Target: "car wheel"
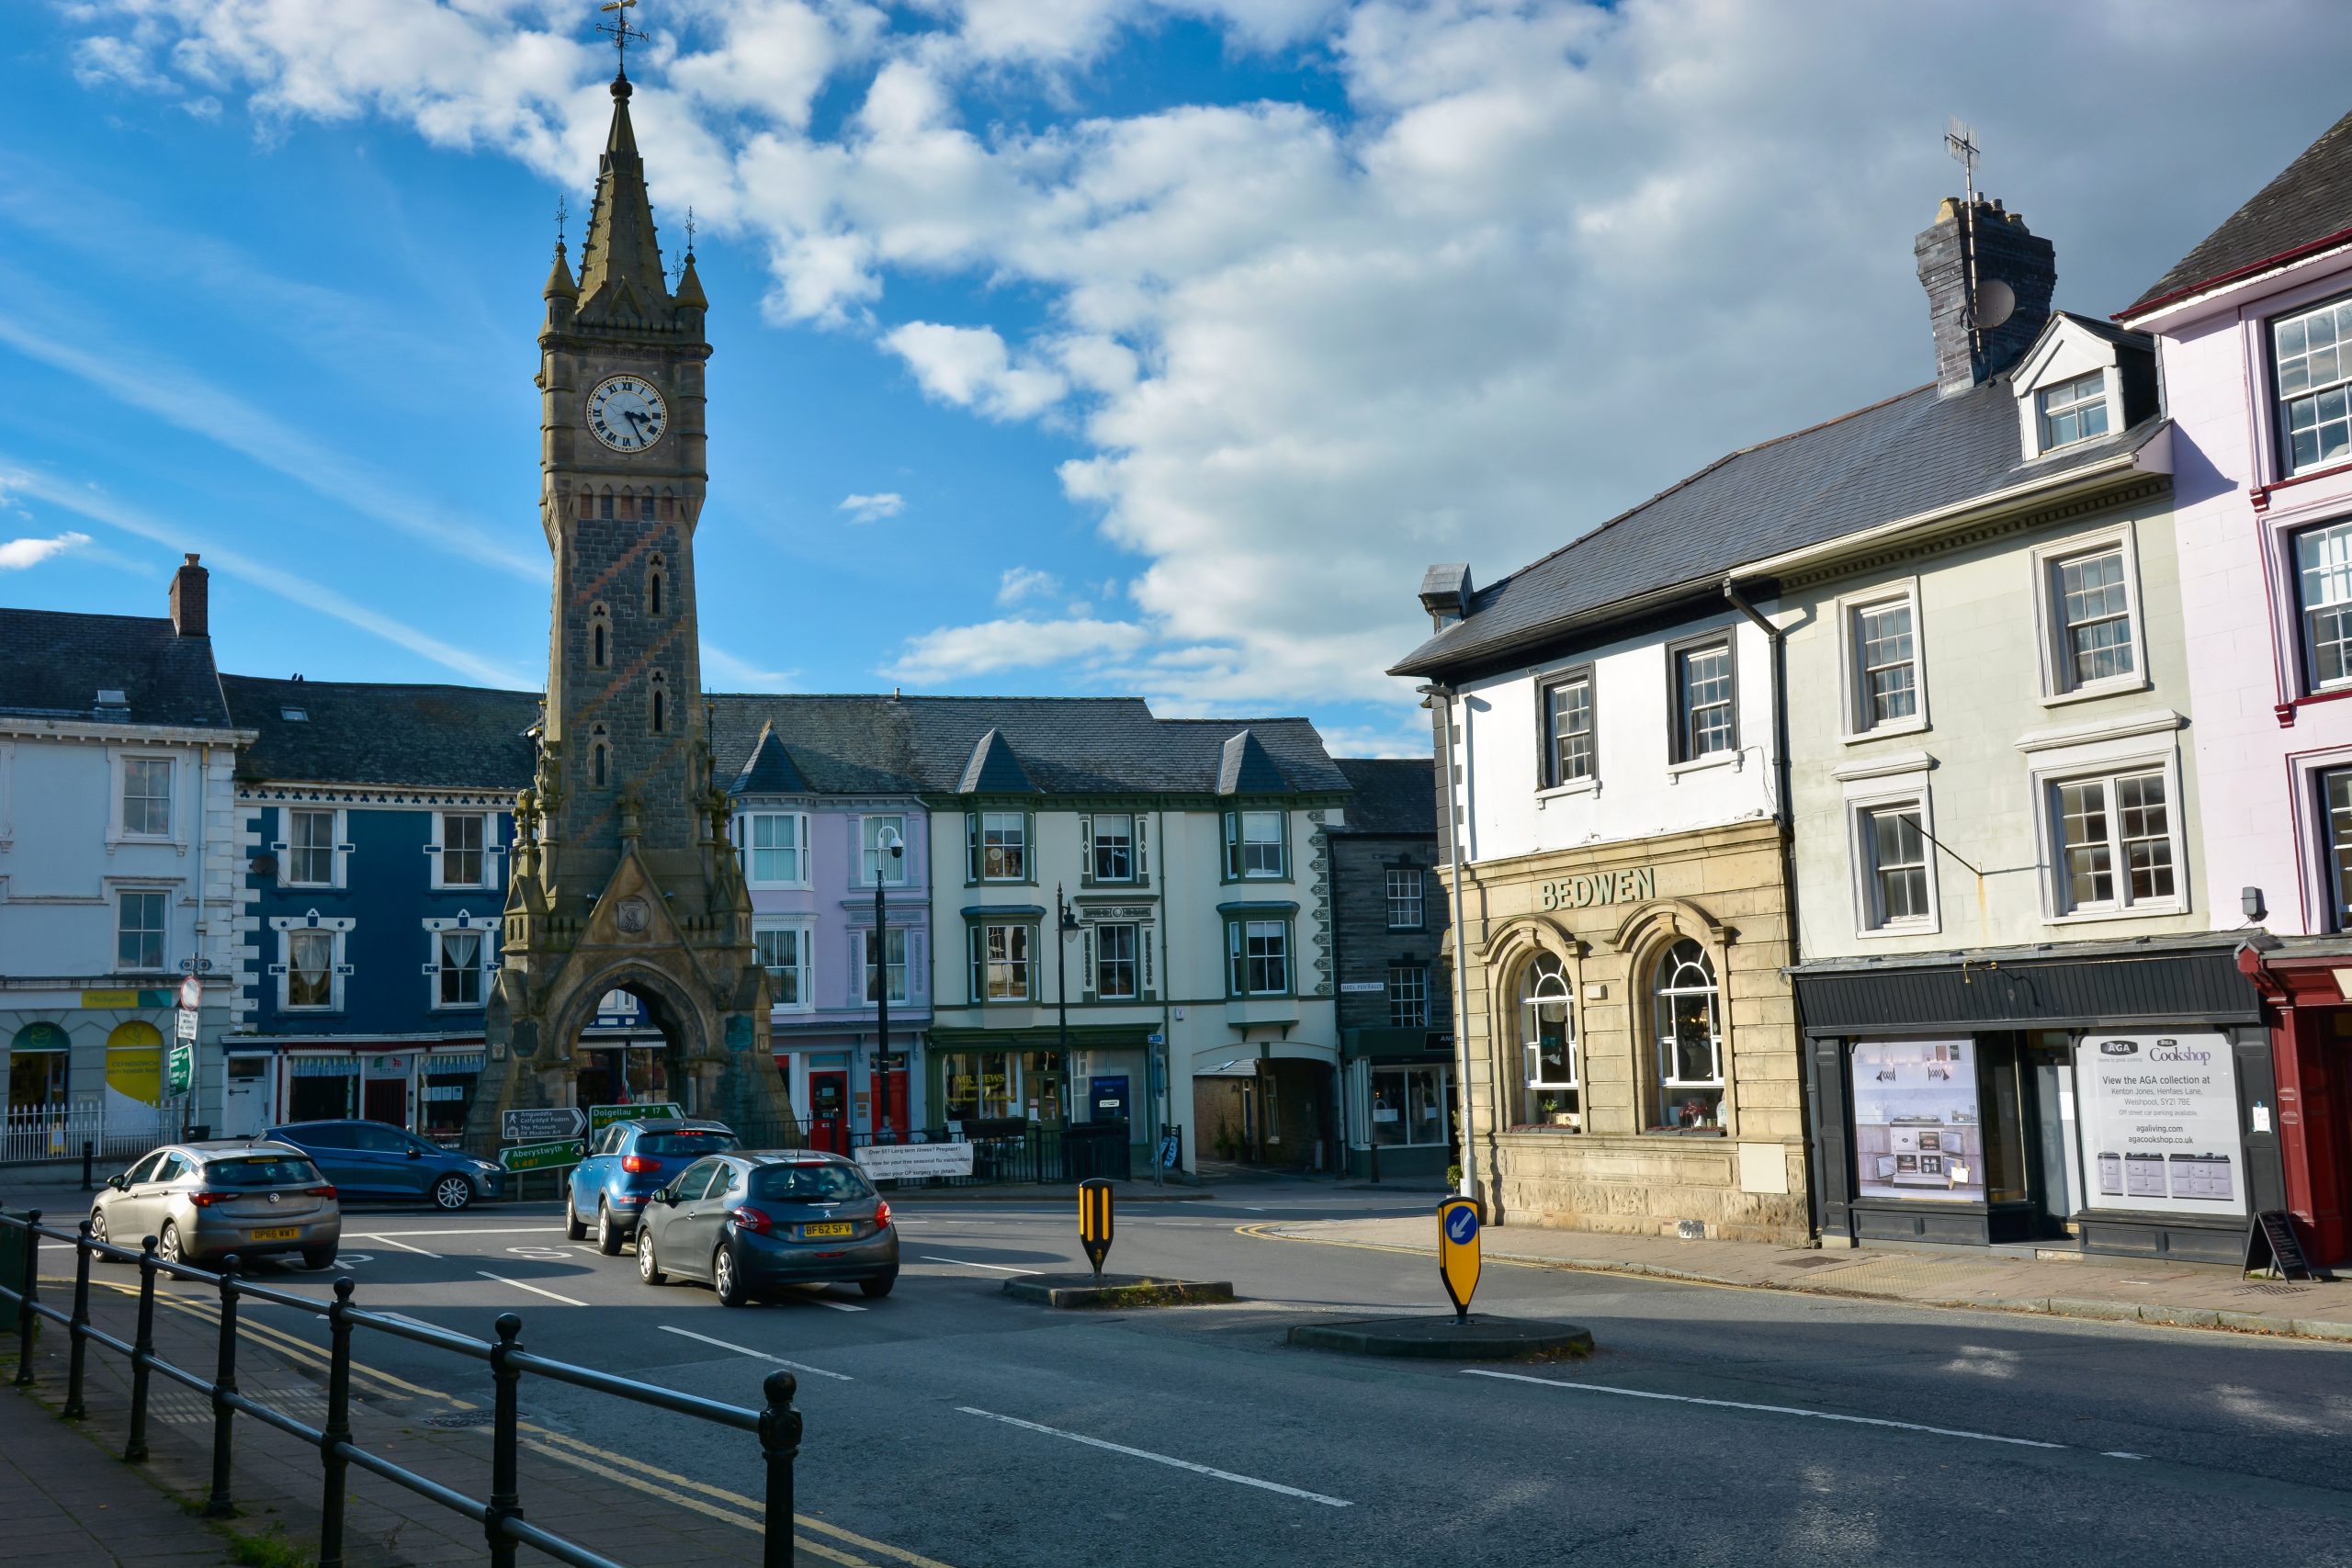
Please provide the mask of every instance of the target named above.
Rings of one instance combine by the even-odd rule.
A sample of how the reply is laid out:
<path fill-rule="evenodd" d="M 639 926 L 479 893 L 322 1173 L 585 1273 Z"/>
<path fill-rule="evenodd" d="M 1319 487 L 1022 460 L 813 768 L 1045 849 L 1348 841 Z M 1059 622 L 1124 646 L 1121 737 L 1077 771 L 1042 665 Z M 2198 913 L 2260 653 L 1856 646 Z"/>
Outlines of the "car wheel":
<path fill-rule="evenodd" d="M 179 1264 L 187 1262 L 179 1232 L 175 1222 L 166 1222 L 161 1231 L 157 1249 L 157 1256 L 166 1262 Z"/>
<path fill-rule="evenodd" d="M 566 1201 L 564 1233 L 568 1241 L 582 1241 L 587 1236 L 587 1224 L 579 1217 L 571 1195 L 567 1192 Z"/>
<path fill-rule="evenodd" d="M 107 1217 L 104 1209 L 94 1207 L 90 1216 L 91 1239 L 97 1244 L 109 1244 Z M 109 1258 L 101 1258 L 100 1261 L 114 1261 Z"/>
<path fill-rule="evenodd" d="M 599 1252 L 605 1256 L 617 1256 L 621 1250 L 623 1236 L 611 1213 L 608 1206 L 600 1201 L 596 1223 L 596 1242 Z"/>
<path fill-rule="evenodd" d="M 898 1276 L 894 1273 L 878 1279 L 870 1279 L 859 1282 L 860 1291 L 867 1299 L 877 1299 L 888 1296 L 895 1285 Z"/>
<path fill-rule="evenodd" d="M 445 1212 L 458 1212 L 469 1207 L 474 1196 L 472 1183 L 463 1176 L 453 1173 L 438 1179 L 430 1191 L 435 1208 Z"/>
<path fill-rule="evenodd" d="M 303 1266 L 309 1270 L 319 1271 L 333 1268 L 339 1248 L 334 1246 L 322 1247 L 302 1249 L 301 1256 Z"/>
<path fill-rule="evenodd" d="M 726 1307 L 739 1307 L 748 1303 L 750 1297 L 743 1285 L 735 1263 L 728 1250 L 723 1247 L 715 1251 L 712 1267 L 713 1285 L 720 1304 Z"/>
<path fill-rule="evenodd" d="M 637 1242 L 638 1269 L 641 1282 L 649 1286 L 661 1286 L 667 1282 L 668 1275 L 658 1267 L 653 1242 L 649 1230 L 640 1223 Z"/>

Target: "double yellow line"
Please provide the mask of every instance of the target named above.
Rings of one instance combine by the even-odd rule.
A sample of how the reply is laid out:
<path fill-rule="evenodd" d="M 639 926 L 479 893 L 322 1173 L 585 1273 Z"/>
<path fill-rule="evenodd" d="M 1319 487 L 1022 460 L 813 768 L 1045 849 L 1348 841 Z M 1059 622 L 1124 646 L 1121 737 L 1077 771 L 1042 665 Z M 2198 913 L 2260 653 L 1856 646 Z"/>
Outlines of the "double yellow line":
<path fill-rule="evenodd" d="M 758 1535 L 763 1530 L 763 1503 L 753 1497 L 675 1473 L 526 1421 L 517 1424 L 524 1446 L 544 1456 Z M 874 1558 L 915 1568 L 951 1568 L 937 1560 L 859 1535 L 823 1519 L 795 1513 L 796 1529 L 823 1536 L 840 1547 L 804 1538 L 795 1542 L 798 1551 L 846 1568 L 883 1568 Z M 452 1394 L 364 1365 L 355 1356 L 350 1370 L 354 1387 L 384 1395 L 436 1401 L 455 1411 L 472 1411 L 481 1406 Z M 240 1314 L 238 1332 L 323 1375 L 331 1366 L 328 1352 L 291 1334 Z M 219 1308 L 210 1303 L 157 1292 L 157 1304 L 218 1326 Z M 138 1289 L 114 1281 L 93 1280 L 92 1286 L 135 1297 Z M 72 1280 L 43 1278 L 43 1284 L 73 1285 Z"/>

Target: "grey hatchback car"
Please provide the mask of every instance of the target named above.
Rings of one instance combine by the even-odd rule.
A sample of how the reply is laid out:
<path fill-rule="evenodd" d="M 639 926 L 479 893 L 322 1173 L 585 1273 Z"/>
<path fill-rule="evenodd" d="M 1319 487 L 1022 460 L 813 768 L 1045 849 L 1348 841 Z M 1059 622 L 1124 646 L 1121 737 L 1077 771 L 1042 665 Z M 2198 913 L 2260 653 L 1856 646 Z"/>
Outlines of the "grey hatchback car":
<path fill-rule="evenodd" d="M 157 1237 L 159 1256 L 170 1261 L 207 1266 L 234 1253 L 242 1262 L 262 1256 L 300 1253 L 305 1267 L 319 1270 L 332 1266 L 339 1247 L 341 1218 L 337 1194 L 302 1149 L 258 1139 L 176 1144 L 157 1148 L 109 1180 L 94 1200 L 90 1216 L 94 1238 L 135 1249 L 148 1235 Z"/>
<path fill-rule="evenodd" d="M 638 1226 L 638 1264 L 641 1281 L 658 1286 L 673 1276 L 708 1280 L 725 1306 L 740 1306 L 775 1286 L 819 1282 L 855 1282 L 869 1299 L 888 1295 L 899 1271 L 899 1240 L 888 1206 L 856 1164 L 837 1155 L 803 1150 L 773 1153 L 730 1152 L 698 1160 L 648 1201 Z"/>

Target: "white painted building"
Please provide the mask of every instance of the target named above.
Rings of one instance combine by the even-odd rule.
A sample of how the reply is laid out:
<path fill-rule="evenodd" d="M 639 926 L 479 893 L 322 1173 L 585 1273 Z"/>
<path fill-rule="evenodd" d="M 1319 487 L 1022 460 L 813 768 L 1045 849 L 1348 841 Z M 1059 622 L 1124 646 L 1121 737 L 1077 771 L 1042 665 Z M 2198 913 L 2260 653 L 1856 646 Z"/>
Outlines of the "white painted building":
<path fill-rule="evenodd" d="M 168 618 L 0 610 L 0 1053 L 5 1053 L 6 1108 L 0 1162 L 78 1157 L 86 1140 L 106 1158 L 141 1151 L 167 1131 L 220 1121 L 226 1087 L 218 1040 L 230 1021 L 235 884 L 240 866 L 232 794 L 236 751 L 254 738 L 233 728 L 213 664 L 207 622 L 207 574 L 191 554 L 174 578 Z M 170 1068 L 178 986 L 189 975 L 205 983 L 190 1083 L 175 1094 Z"/>

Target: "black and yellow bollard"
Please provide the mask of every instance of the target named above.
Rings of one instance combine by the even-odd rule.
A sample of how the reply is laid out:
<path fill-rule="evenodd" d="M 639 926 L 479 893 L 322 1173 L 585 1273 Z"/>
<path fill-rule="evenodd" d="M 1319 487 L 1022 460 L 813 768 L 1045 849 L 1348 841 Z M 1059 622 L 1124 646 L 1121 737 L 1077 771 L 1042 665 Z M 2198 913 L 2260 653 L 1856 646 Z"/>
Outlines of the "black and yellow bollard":
<path fill-rule="evenodd" d="M 1080 1183 L 1078 1191 L 1080 1234 L 1082 1247 L 1091 1265 L 1097 1283 L 1101 1281 L 1103 1264 L 1113 1242 L 1114 1193 L 1112 1183 L 1108 1179 L 1093 1179 Z"/>

